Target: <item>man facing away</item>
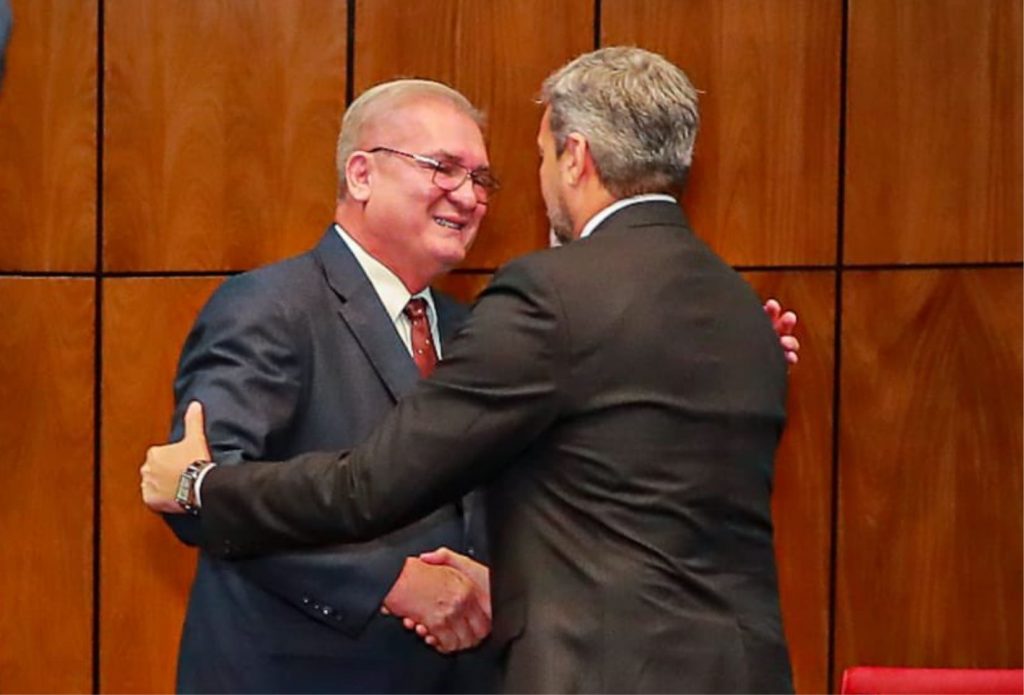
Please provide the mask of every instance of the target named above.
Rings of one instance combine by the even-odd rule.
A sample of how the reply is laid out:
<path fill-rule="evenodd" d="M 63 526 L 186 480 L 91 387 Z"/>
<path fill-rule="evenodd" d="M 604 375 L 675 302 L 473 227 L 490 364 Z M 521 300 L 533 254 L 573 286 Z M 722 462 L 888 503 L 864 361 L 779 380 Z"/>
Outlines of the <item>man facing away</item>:
<path fill-rule="evenodd" d="M 493 187 L 478 111 L 457 91 L 436 82 L 403 79 L 368 90 L 347 109 L 337 150 L 339 192 L 334 221 L 315 248 L 306 254 L 229 279 L 219 288 L 198 317 L 184 347 L 175 384 L 178 423 L 188 401 L 199 399 L 212 409 L 206 426 L 212 452 L 220 463 L 235 465 L 255 459 L 286 458 L 309 451 L 348 448 L 359 443 L 432 364 L 428 362 L 465 316 L 465 308 L 427 286 L 438 275 L 461 261 L 475 236 Z M 478 581 L 451 567 L 422 561 L 418 555 L 442 547 L 478 557 L 484 546 L 483 519 L 472 500 L 457 498 L 422 519 L 371 542 L 276 554 L 236 563 L 200 552 L 180 647 L 177 688 L 184 692 L 433 692 L 488 689 L 487 666 L 476 653 L 452 657 L 441 654 L 475 646 L 490 630 L 486 568 L 467 557 L 462 564 Z M 184 542 L 197 542 L 196 518 L 175 517 L 171 526 Z M 423 626 L 436 650 L 402 626 L 402 619 Z"/>
<path fill-rule="evenodd" d="M 514 261 L 497 273 L 432 377 L 420 383 L 358 447 L 347 453 L 312 453 L 287 462 L 228 467 L 192 461 L 207 458 L 201 409 L 190 406 L 183 441 L 151 449 L 142 470 L 144 500 L 157 511 L 198 513 L 202 545 L 218 557 L 237 558 L 276 549 L 369 538 L 418 518 L 480 486 L 487 486 L 494 610 L 493 642 L 502 652 L 506 690 L 514 692 L 784 692 L 793 688 L 778 603 L 770 506 L 774 454 L 784 421 L 786 362 L 752 289 L 691 232 L 675 200 L 685 180 L 698 124 L 696 92 L 680 69 L 647 50 L 611 47 L 581 56 L 548 78 L 541 93 L 545 109 L 538 136 L 541 187 L 554 231 L 571 244 Z M 207 476 L 197 487 L 190 474 Z"/>

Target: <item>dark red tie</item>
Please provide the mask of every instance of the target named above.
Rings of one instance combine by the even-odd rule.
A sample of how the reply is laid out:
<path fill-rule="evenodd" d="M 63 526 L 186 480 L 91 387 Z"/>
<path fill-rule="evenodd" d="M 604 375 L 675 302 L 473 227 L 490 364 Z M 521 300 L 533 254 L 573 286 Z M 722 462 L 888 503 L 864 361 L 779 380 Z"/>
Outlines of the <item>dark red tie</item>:
<path fill-rule="evenodd" d="M 403 311 L 411 322 L 411 341 L 413 357 L 419 369 L 421 376 L 425 378 L 432 373 L 438 360 L 433 338 L 431 332 L 426 300 L 420 297 L 413 297 Z"/>

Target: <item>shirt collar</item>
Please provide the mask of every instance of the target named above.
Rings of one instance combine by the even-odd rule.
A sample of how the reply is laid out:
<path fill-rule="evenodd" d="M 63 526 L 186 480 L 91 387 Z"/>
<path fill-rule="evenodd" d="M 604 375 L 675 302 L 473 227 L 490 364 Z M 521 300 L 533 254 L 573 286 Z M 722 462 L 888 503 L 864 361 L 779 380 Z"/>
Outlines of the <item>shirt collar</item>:
<path fill-rule="evenodd" d="M 677 200 L 672 196 L 665 194 L 642 194 L 618 200 L 603 209 L 597 213 L 587 222 L 582 231 L 579 238 L 582 239 L 588 236 L 605 220 L 614 213 L 621 209 L 634 204 L 657 201 L 669 202 L 677 204 Z"/>
<path fill-rule="evenodd" d="M 432 325 L 437 325 L 437 314 L 429 286 L 415 295 L 411 295 L 400 279 L 388 268 L 364 249 L 335 222 L 334 228 L 353 254 L 366 275 L 381 301 L 390 319 L 394 322 L 398 321 L 412 296 L 424 298 L 427 303 Z"/>

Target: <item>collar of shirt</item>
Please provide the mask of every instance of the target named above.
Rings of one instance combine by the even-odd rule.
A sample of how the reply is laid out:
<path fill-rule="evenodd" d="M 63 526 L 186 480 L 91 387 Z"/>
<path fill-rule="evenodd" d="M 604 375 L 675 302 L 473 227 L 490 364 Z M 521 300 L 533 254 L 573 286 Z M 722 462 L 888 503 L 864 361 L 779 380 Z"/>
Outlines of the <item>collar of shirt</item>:
<path fill-rule="evenodd" d="M 436 307 L 429 287 L 414 295 L 410 294 L 400 279 L 388 268 L 364 249 L 335 222 L 334 228 L 353 254 L 366 275 L 403 340 L 411 352 L 411 343 L 408 336 L 409 323 L 403 312 L 410 299 L 415 296 L 424 298 L 427 304 L 431 330 L 440 357 L 440 338 L 439 334 Z"/>
<path fill-rule="evenodd" d="M 619 210 L 628 206 L 640 203 L 658 201 L 675 203 L 679 202 L 673 197 L 666 194 L 642 194 L 618 200 L 606 207 L 594 215 L 585 225 L 580 235 L 580 239 L 587 237 L 605 220 L 610 216 Z"/>

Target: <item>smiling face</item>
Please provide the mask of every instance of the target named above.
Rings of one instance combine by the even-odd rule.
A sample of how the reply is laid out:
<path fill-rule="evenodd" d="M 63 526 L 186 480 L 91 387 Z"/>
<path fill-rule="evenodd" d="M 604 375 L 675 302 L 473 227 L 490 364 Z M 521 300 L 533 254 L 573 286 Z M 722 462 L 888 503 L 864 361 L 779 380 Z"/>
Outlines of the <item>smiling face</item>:
<path fill-rule="evenodd" d="M 472 182 L 468 180 L 453 191 L 445 191 L 432 182 L 434 171 L 429 165 L 387 152 L 365 153 L 369 149 L 384 147 L 445 162 L 454 162 L 472 171 L 490 166 L 480 127 L 469 116 L 444 99 L 420 97 L 400 105 L 368 128 L 360 145 L 364 152 L 355 156 L 367 157 L 368 195 L 364 201 L 362 230 L 359 240 L 364 247 L 399 276 L 411 291 L 418 291 L 436 276 L 462 261 L 475 237 L 488 206 L 478 202 Z"/>

